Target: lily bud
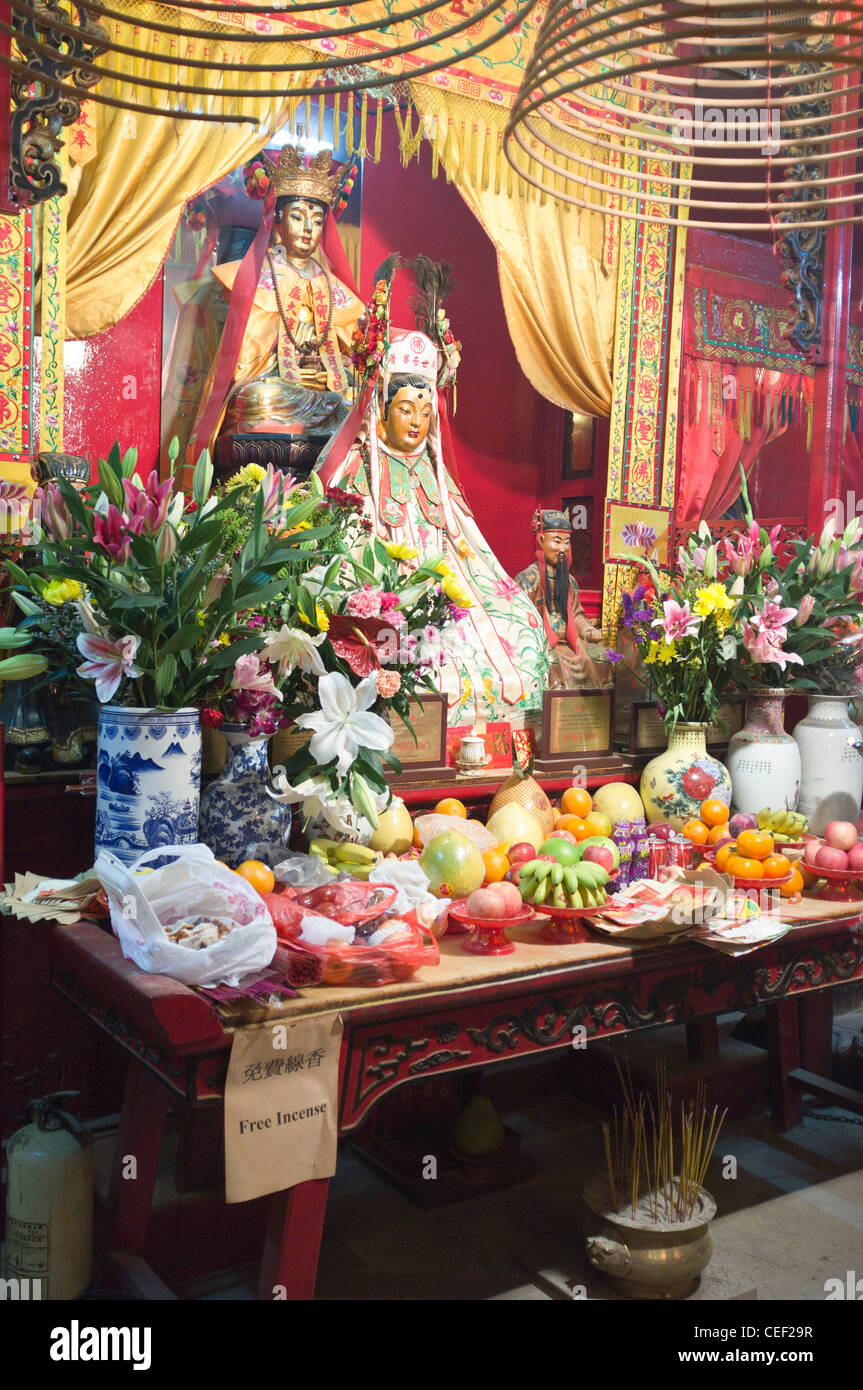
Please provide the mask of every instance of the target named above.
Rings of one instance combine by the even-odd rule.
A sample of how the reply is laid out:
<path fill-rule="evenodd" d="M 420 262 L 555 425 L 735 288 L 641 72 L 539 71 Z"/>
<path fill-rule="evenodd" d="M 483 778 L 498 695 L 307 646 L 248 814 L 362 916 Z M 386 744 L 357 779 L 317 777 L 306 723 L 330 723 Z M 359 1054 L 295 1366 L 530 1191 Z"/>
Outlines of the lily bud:
<path fill-rule="evenodd" d="M 360 774 L 354 773 L 351 778 L 351 790 L 353 803 L 356 808 L 369 822 L 373 829 L 377 829 L 379 824 L 379 814 L 376 801 L 371 788 Z"/>
<path fill-rule="evenodd" d="M 773 555 L 772 547 L 768 541 L 762 549 L 759 561 L 759 569 L 763 571 L 771 562 Z"/>
<path fill-rule="evenodd" d="M 7 680 L 25 680 L 42 673 L 48 669 L 49 662 L 44 656 L 40 656 L 33 653 L 22 653 L 0 661 L 0 679 Z"/>
<path fill-rule="evenodd" d="M 161 566 L 166 565 L 173 555 L 177 546 L 177 536 L 172 525 L 165 523 L 158 539 L 156 550 L 157 563 Z"/>
<path fill-rule="evenodd" d="M 705 556 L 703 570 L 704 578 L 710 581 L 716 579 L 717 567 L 717 563 L 716 546 L 712 543 L 707 550 Z"/>
<path fill-rule="evenodd" d="M 832 543 L 835 537 L 836 531 L 836 516 L 832 515 L 828 520 L 823 528 L 819 542 L 819 549 L 822 550 Z"/>
<path fill-rule="evenodd" d="M 730 595 L 737 597 L 742 595 L 744 592 L 744 576 L 740 574 L 735 577 L 732 583 L 729 590 Z"/>
<path fill-rule="evenodd" d="M 803 626 L 808 620 L 811 615 L 814 605 L 814 596 L 807 594 L 801 599 L 795 621 L 795 625 L 799 627 Z"/>
<path fill-rule="evenodd" d="M 211 604 L 217 601 L 230 577 L 231 570 L 229 565 L 224 565 L 212 575 L 202 598 L 201 605 L 202 609 L 206 609 Z"/>

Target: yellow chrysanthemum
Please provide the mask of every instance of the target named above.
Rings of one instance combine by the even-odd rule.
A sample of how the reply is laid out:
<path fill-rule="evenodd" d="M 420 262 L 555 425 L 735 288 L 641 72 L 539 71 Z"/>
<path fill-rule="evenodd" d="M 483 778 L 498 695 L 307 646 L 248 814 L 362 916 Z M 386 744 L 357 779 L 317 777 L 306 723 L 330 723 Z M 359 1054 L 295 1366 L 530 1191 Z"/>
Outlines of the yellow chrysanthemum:
<path fill-rule="evenodd" d="M 693 612 L 702 617 L 714 616 L 720 631 L 725 632 L 732 625 L 735 601 L 728 593 L 721 583 L 716 582 L 697 590 Z"/>
<path fill-rule="evenodd" d="M 419 555 L 417 549 L 402 543 L 389 542 L 385 542 L 385 548 L 390 558 L 398 561 L 402 561 L 406 562 L 416 558 Z"/>
<path fill-rule="evenodd" d="M 79 599 L 82 595 L 82 586 L 78 581 L 67 579 L 65 580 L 53 580 L 47 586 L 42 595 L 43 599 L 50 604 L 57 606 Z"/>
<path fill-rule="evenodd" d="M 441 587 L 448 598 L 459 607 L 466 608 L 473 606 L 473 600 L 470 592 L 462 582 L 454 576 L 448 575 L 443 577 Z"/>
<path fill-rule="evenodd" d="M 226 486 L 230 489 L 241 487 L 258 487 L 266 475 L 266 470 L 258 464 L 248 463 L 227 482 Z"/>
<path fill-rule="evenodd" d="M 330 624 L 329 616 L 326 611 L 320 603 L 316 603 L 315 610 L 315 623 L 319 630 L 323 632 L 328 631 Z M 310 621 L 301 611 L 298 614 L 301 622 L 308 626 L 312 626 Z"/>
<path fill-rule="evenodd" d="M 227 632 L 223 632 L 218 639 L 220 645 L 225 646 L 230 645 L 231 640 L 230 636 Z"/>
<path fill-rule="evenodd" d="M 650 642 L 650 647 L 647 655 L 644 659 L 646 664 L 669 664 L 675 657 L 677 653 L 676 642 L 654 641 Z"/>

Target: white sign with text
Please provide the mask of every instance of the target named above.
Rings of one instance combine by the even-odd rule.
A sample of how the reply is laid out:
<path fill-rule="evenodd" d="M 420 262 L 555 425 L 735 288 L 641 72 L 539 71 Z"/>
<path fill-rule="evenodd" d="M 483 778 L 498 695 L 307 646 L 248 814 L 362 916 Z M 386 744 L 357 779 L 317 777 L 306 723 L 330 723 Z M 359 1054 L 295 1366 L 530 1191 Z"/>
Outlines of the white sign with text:
<path fill-rule="evenodd" d="M 343 1022 L 338 1015 L 326 1015 L 289 1024 L 277 1023 L 237 1031 L 234 1035 L 225 1093 L 226 1202 L 231 1203 L 245 1201 L 289 1188 L 307 1180 L 332 1177 L 336 1170 L 338 1123 L 338 1071 Z"/>

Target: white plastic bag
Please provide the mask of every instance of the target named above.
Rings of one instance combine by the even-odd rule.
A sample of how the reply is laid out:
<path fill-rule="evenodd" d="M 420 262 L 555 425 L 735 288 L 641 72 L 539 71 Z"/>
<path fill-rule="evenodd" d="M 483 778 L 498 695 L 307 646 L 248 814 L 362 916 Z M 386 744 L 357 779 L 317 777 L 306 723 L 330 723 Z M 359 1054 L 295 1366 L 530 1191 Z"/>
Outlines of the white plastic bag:
<path fill-rule="evenodd" d="M 428 878 L 418 860 L 385 859 L 368 874 L 369 882 L 389 884 L 397 889 L 397 896 L 392 906 L 392 916 L 399 916 L 427 904 L 433 904 L 439 911 L 449 906 L 450 900 L 446 898 L 436 898 L 430 891 Z"/>
<path fill-rule="evenodd" d="M 94 868 L 108 898 L 112 926 L 125 955 L 146 972 L 166 974 L 186 984 L 213 987 L 220 984 L 236 986 L 241 977 L 268 967 L 276 950 L 277 938 L 272 919 L 261 897 L 249 883 L 217 862 L 209 847 L 200 844 L 159 847 L 146 852 L 128 868 L 106 850 L 98 855 Z M 229 932 L 213 944 L 194 950 L 170 941 L 165 929 L 201 918 L 232 924 Z M 144 873 L 152 860 L 172 860 Z"/>

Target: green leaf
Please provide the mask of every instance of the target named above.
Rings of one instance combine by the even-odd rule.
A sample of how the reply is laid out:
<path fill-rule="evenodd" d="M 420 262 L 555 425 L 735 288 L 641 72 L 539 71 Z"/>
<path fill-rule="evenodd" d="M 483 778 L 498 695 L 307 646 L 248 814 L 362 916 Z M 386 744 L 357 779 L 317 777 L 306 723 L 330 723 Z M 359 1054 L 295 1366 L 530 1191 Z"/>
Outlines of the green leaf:
<path fill-rule="evenodd" d="M 163 654 L 177 653 L 184 650 L 194 649 L 202 640 L 204 635 L 204 630 L 200 624 L 196 623 L 182 625 L 164 644 L 160 644 L 160 649 Z"/>
<path fill-rule="evenodd" d="M 205 520 L 196 525 L 189 528 L 184 536 L 179 539 L 176 555 L 190 554 L 215 539 L 220 538 L 223 532 L 221 521 L 211 513 Z"/>
<path fill-rule="evenodd" d="M 27 572 L 11 560 L 5 560 L 7 570 L 14 580 L 28 590 L 31 590 L 31 585 L 30 578 Z"/>
<path fill-rule="evenodd" d="M 165 696 L 173 689 L 177 673 L 177 663 L 173 654 L 167 653 L 163 650 L 155 671 L 155 684 L 157 696 L 161 698 Z"/>
<path fill-rule="evenodd" d="M 108 466 L 112 469 L 118 477 L 121 471 L 121 459 L 119 442 L 116 438 L 111 447 L 106 461 Z"/>
<path fill-rule="evenodd" d="M 98 475 L 101 488 L 108 498 L 109 502 L 122 510 L 125 500 L 121 479 L 109 462 L 100 460 L 98 466 Z M 119 471 L 119 457 L 117 458 L 117 466 Z"/>
<path fill-rule="evenodd" d="M 164 601 L 163 594 L 125 594 L 120 598 L 113 600 L 110 606 L 113 610 L 132 611 L 137 608 L 152 609 L 161 605 Z M 110 619 L 110 610 L 104 615 Z"/>

